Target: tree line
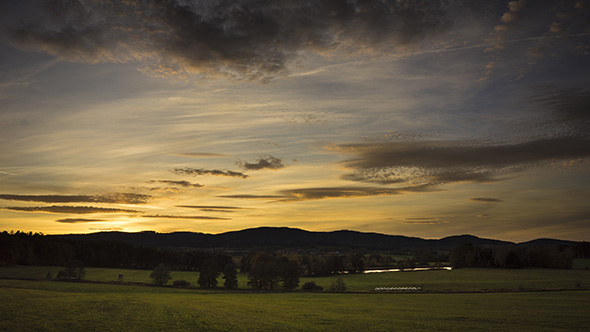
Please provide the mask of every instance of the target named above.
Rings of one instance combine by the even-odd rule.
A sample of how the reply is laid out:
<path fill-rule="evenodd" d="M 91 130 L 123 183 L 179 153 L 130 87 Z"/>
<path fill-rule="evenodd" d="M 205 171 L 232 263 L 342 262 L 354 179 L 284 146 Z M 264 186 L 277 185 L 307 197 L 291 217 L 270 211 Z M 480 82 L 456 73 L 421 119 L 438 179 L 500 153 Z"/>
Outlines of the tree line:
<path fill-rule="evenodd" d="M 466 243 L 459 245 L 453 249 L 449 256 L 451 266 L 455 268 L 471 267 L 519 268 L 556 268 L 567 269 L 572 268 L 574 258 L 590 258 L 590 242 L 579 242 L 572 245 L 527 246 L 478 247 L 470 243 Z"/>
<path fill-rule="evenodd" d="M 94 267 L 140 269 L 152 269 L 164 261 L 170 269 L 186 271 L 197 271 L 205 260 L 214 260 L 220 267 L 232 262 L 232 257 L 224 254 L 145 247 L 120 242 L 106 241 L 82 241 L 46 236 L 40 233 L 10 232 L 3 231 L 0 235 L 0 266 L 15 265 L 65 266 L 67 262 L 78 261 L 84 266 Z"/>

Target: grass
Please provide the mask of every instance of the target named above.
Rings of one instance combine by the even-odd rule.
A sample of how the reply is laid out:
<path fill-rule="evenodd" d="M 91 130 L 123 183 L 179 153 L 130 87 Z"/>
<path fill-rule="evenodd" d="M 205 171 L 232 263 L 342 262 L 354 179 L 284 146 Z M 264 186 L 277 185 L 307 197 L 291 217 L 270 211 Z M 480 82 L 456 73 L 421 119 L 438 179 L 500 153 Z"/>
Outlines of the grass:
<path fill-rule="evenodd" d="M 176 289 L 168 287 L 147 287 L 130 285 L 75 283 L 44 281 L 0 280 L 0 331 L 147 331 L 162 330 L 187 331 L 433 331 L 584 331 L 590 323 L 588 308 L 590 304 L 590 291 L 531 292 L 517 293 L 421 294 L 335 293 L 300 293 L 208 292 L 192 289 Z"/>
<path fill-rule="evenodd" d="M 574 259 L 573 262 L 573 268 L 576 269 L 590 269 L 590 259 Z"/>
<path fill-rule="evenodd" d="M 449 271 L 443 270 L 342 275 L 349 292 L 371 292 L 377 287 L 422 286 L 424 291 L 485 291 L 508 290 L 568 289 L 586 288 L 590 287 L 590 270 L 584 269 L 561 270 L 557 269 L 520 269 L 516 270 L 496 269 L 461 269 Z M 112 269 L 99 268 L 87 268 L 86 279 L 91 281 L 108 282 L 116 282 L 120 273 L 124 274 L 124 283 L 151 283 L 149 276 L 152 271 L 140 270 Z M 62 267 L 16 266 L 10 267 L 0 267 L 0 278 L 34 279 L 43 280 L 49 271 L 55 277 Z M 174 280 L 185 280 L 191 282 L 192 286 L 197 287 L 198 272 L 173 271 L 170 286 Z M 300 285 L 308 281 L 313 281 L 327 289 L 338 276 L 324 277 L 300 278 Z M 247 289 L 247 275 L 240 272 L 238 279 L 240 288 Z M 219 285 L 223 285 L 223 279 L 219 278 Z"/>

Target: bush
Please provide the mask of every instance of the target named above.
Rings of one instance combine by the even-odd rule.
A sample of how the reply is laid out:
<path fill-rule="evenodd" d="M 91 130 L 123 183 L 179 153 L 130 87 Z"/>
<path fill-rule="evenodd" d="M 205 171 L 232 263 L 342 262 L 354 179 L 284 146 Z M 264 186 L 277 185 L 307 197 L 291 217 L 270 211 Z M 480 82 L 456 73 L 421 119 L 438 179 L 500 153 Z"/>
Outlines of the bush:
<path fill-rule="evenodd" d="M 162 264 L 158 264 L 160 265 L 156 266 L 150 275 L 150 277 L 153 281 L 153 283 L 160 286 L 165 284 L 172 278 L 171 275 L 169 268 Z"/>
<path fill-rule="evenodd" d="M 71 260 L 65 263 L 66 266 L 64 270 L 60 270 L 57 275 L 56 278 L 60 280 L 69 280 L 78 281 L 83 280 L 86 274 L 85 268 L 83 267 L 81 261 Z M 47 277 L 49 275 L 46 275 L 46 279 Z"/>
<path fill-rule="evenodd" d="M 343 279 L 339 277 L 330 285 L 329 291 L 334 292 L 342 292 L 346 291 L 346 285 L 343 280 Z"/>
<path fill-rule="evenodd" d="M 185 280 L 176 280 L 173 282 L 173 286 L 176 287 L 178 287 L 185 288 L 190 286 L 191 284 L 191 283 Z"/>
<path fill-rule="evenodd" d="M 323 291 L 323 287 L 319 285 L 317 285 L 314 281 L 310 281 L 305 283 L 304 283 L 301 288 L 305 291 Z"/>

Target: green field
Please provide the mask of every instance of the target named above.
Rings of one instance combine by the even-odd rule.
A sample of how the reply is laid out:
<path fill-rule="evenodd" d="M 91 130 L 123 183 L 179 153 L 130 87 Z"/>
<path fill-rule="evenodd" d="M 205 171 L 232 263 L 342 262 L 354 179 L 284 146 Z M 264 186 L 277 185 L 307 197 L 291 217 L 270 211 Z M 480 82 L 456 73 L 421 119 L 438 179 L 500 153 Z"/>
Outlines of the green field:
<path fill-rule="evenodd" d="M 169 287 L 151 287 L 128 285 L 9 280 L 0 280 L 0 331 L 255 331 L 523 331 L 585 331 L 589 323 L 590 291 L 441 294 L 305 293 L 209 292 L 192 289 L 176 289 Z"/>
<path fill-rule="evenodd" d="M 398 272 L 374 274 L 342 275 L 349 293 L 258 292 L 247 289 L 245 275 L 240 273 L 240 289 L 235 291 L 190 289 L 148 286 L 134 283 L 150 283 L 150 271 L 88 268 L 86 280 L 102 283 L 44 281 L 47 271 L 55 276 L 61 267 L 40 267 L 14 266 L 0 268 L 0 278 L 36 279 L 32 280 L 0 279 L 0 331 L 289 331 L 585 331 L 590 323 L 590 270 L 563 270 L 541 269 L 508 270 L 496 269 L 466 269 L 447 271 Z M 374 292 L 374 287 L 422 286 L 425 292 L 415 293 Z M 172 271 L 173 280 L 185 279 L 195 285 L 199 273 Z M 300 284 L 312 280 L 326 289 L 336 277 L 302 278 Z M 115 283 L 120 272 L 124 274 L 124 284 Z"/>
<path fill-rule="evenodd" d="M 503 269 L 469 269 L 408 272 L 401 272 L 342 275 L 349 291 L 356 292 L 372 292 L 377 287 L 420 286 L 426 291 L 483 291 L 516 290 L 561 289 L 574 289 L 583 288 L 590 289 L 590 270 L 528 269 L 509 270 Z M 99 268 L 87 268 L 86 280 L 102 282 L 116 282 L 119 274 L 123 273 L 125 283 L 151 283 L 149 276 L 152 271 L 140 270 L 110 269 Z M 0 267 L 0 278 L 38 279 L 43 280 L 49 271 L 54 278 L 62 267 L 14 266 L 12 267 Z M 175 280 L 185 280 L 191 282 L 192 286 L 197 286 L 198 272 L 173 271 L 171 284 Z M 300 285 L 307 281 L 313 281 L 327 289 L 337 276 L 330 277 L 301 278 Z M 239 285 L 241 289 L 248 289 L 246 274 L 239 273 Z M 219 285 L 223 285 L 223 279 L 219 278 Z"/>

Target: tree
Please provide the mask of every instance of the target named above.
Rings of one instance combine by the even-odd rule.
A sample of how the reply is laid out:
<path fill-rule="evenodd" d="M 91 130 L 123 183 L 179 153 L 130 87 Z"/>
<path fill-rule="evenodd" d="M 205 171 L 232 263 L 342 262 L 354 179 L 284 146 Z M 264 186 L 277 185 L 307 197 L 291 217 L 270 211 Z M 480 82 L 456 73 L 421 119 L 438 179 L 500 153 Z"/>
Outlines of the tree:
<path fill-rule="evenodd" d="M 83 267 L 81 262 L 76 260 L 68 260 L 65 265 L 66 265 L 64 270 L 59 271 L 56 277 L 61 280 L 74 280 L 78 281 L 83 280 L 86 274 L 85 268 Z"/>
<path fill-rule="evenodd" d="M 237 271 L 233 263 L 228 263 L 224 268 L 223 272 L 224 286 L 225 288 L 230 289 L 234 289 L 238 288 L 238 284 Z"/>
<path fill-rule="evenodd" d="M 219 275 L 219 268 L 215 260 L 211 259 L 207 259 L 200 265 L 199 272 L 199 278 L 197 282 L 201 288 L 213 288 L 217 287 L 217 282 L 218 284 L 217 278 Z"/>
<path fill-rule="evenodd" d="M 281 264 L 281 280 L 284 288 L 291 291 L 298 287 L 299 283 L 299 274 L 300 274 L 298 262 L 291 260 Z"/>
<path fill-rule="evenodd" d="M 355 254 L 351 254 L 349 255 L 349 259 L 351 266 L 349 270 L 350 273 L 362 273 L 364 270 L 363 255 L 359 253 Z"/>
<path fill-rule="evenodd" d="M 184 288 L 189 287 L 191 283 L 185 280 L 176 280 L 173 282 L 173 286 L 175 287 L 179 287 Z"/>
<path fill-rule="evenodd" d="M 463 243 L 454 248 L 450 255 L 450 263 L 453 268 L 462 268 L 467 266 L 468 257 L 472 257 L 469 254 L 474 251 L 474 246 L 470 243 Z"/>
<path fill-rule="evenodd" d="M 248 276 L 249 280 L 248 284 L 253 288 L 258 289 L 264 289 L 275 290 L 280 280 L 280 269 L 278 259 L 270 253 L 259 253 L 254 257 L 253 262 L 250 268 Z"/>
<path fill-rule="evenodd" d="M 150 275 L 150 277 L 153 281 L 153 283 L 160 286 L 166 284 L 172 277 L 171 278 L 171 273 L 168 267 L 167 267 L 163 264 L 161 263 L 157 266 L 156 266 Z"/>
<path fill-rule="evenodd" d="M 318 285 L 313 281 L 309 281 L 305 283 L 304 283 L 301 288 L 305 291 L 322 291 L 323 289 L 323 287 L 319 285 Z"/>
<path fill-rule="evenodd" d="M 338 277 L 330 286 L 329 291 L 334 292 L 342 292 L 346 291 L 346 285 L 341 277 Z"/>

